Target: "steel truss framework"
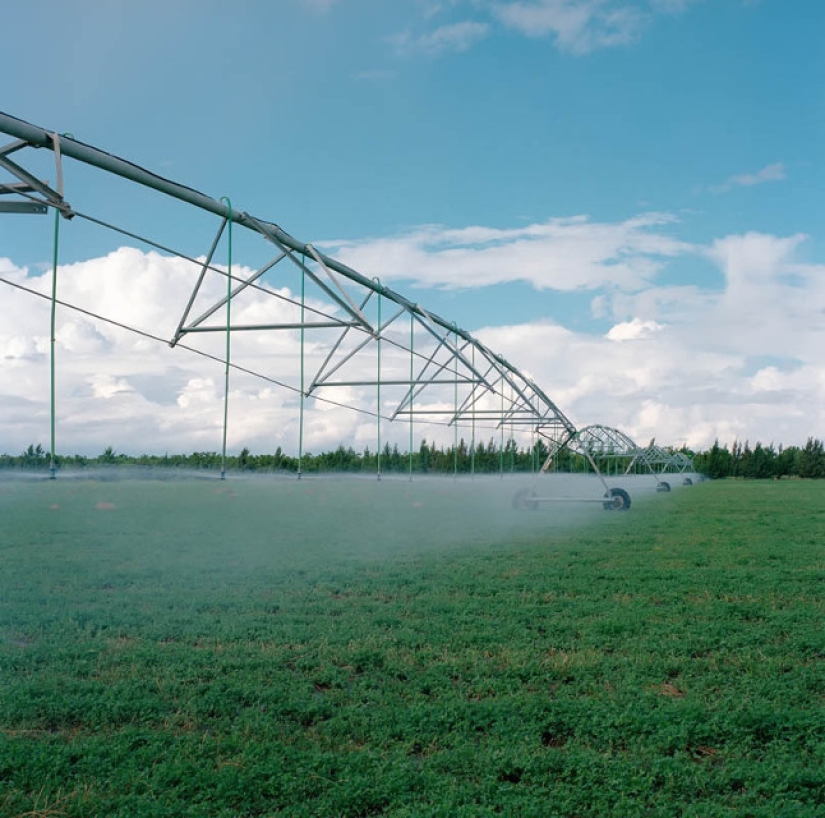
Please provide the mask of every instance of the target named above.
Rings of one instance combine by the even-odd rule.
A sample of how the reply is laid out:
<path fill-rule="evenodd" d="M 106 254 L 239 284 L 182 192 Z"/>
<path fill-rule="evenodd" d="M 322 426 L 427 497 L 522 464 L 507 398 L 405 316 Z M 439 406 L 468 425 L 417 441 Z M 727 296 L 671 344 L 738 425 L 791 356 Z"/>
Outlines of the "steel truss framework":
<path fill-rule="evenodd" d="M 625 433 L 618 429 L 601 425 L 591 425 L 578 430 L 567 440 L 562 439 L 552 442 L 541 470 L 546 473 L 554 466 L 562 449 L 566 448 L 584 458 L 601 478 L 607 491 L 608 487 L 604 479 L 605 475 L 622 473 L 626 475 L 640 471 L 652 476 L 659 491 L 670 491 L 670 484 L 661 478 L 665 473 L 692 471 L 692 460 L 682 452 L 673 453 L 656 445 L 654 440 L 646 447 L 641 447 Z"/>
<path fill-rule="evenodd" d="M 691 475 L 695 475 L 693 461 L 687 454 L 681 451 L 673 451 L 657 446 L 653 440 L 645 451 L 645 459 L 651 471 L 657 475 L 683 475 L 683 485 L 691 485 L 693 481 Z M 628 473 L 636 465 L 632 464 L 628 469 Z"/>
<path fill-rule="evenodd" d="M 290 235 L 276 224 L 232 207 L 229 199 L 215 199 L 85 143 L 0 113 L 0 131 L 13 139 L 0 147 L 0 166 L 12 179 L 0 184 L 0 212 L 42 214 L 52 210 L 67 220 L 77 219 L 106 228 L 192 263 L 192 291 L 171 337 L 162 338 L 172 347 L 194 343 L 197 337 L 216 332 L 226 339 L 225 356 L 215 356 L 226 365 L 226 397 L 228 401 L 230 368 L 240 369 L 292 389 L 299 395 L 302 425 L 306 398 L 347 406 L 352 390 L 375 396 L 358 409 L 377 418 L 379 459 L 382 420 L 408 422 L 412 455 L 414 423 L 453 427 L 457 443 L 459 427 L 498 430 L 503 444 L 505 431 L 536 433 L 548 441 L 551 451 L 543 472 L 561 447 L 572 446 L 585 454 L 601 477 L 598 461 L 608 451 L 632 452 L 653 472 L 655 461 L 618 430 L 590 426 L 580 431 L 534 381 L 463 329 L 391 289 Z M 64 194 L 64 163 L 68 159 L 148 188 L 214 217 L 213 236 L 205 254 L 197 259 L 72 206 Z M 230 337 L 246 332 L 287 332 L 300 338 L 300 378 L 290 385 L 259 371 L 250 372 L 231 360 Z M 268 260 L 251 273 L 232 273 L 232 229 L 245 231 L 269 247 Z M 231 323 L 231 309 L 250 293 L 267 295 L 276 304 L 259 323 Z M 33 171 L 29 160 L 40 148 L 54 153 L 56 185 L 45 182 Z M 204 280 L 217 274 L 225 280 L 225 296 L 204 303 Z M 52 342 L 54 346 L 54 310 L 56 303 L 84 311 L 80 305 L 64 304 L 52 292 Z M 219 247 L 229 247 L 229 265 L 215 261 Z M 55 245 L 53 280 L 57 279 L 57 249 Z M 227 412 L 224 408 L 224 462 Z"/>

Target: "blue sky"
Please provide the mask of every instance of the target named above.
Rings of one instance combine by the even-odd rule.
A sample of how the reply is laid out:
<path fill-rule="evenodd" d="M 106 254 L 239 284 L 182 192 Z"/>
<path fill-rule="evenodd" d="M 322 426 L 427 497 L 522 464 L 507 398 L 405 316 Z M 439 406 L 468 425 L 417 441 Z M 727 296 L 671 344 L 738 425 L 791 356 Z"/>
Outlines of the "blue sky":
<path fill-rule="evenodd" d="M 5 10 L 2 111 L 65 132 L 274 221 L 471 330 L 530 371 L 577 423 L 602 422 L 666 443 L 743 439 L 796 443 L 824 432 L 825 240 L 821 222 L 825 125 L 824 5 L 814 0 L 355 0 L 279 0 L 268 2 L 46 0 Z M 0 219 L 0 257 L 10 271 L 40 279 L 52 248 L 45 220 Z M 15 350 L 38 330 L 24 326 L 19 316 L 0 327 L 8 394 L 40 406 L 36 370 L 22 388 Z M 66 236 L 62 263 L 92 261 L 114 249 L 80 234 Z M 166 227 L 138 195 L 125 192 L 113 209 L 151 231 Z M 207 251 L 206 234 L 182 220 L 174 235 L 193 254 Z M 103 201 L 106 190 L 78 177 L 67 179 L 67 197 Z M 0 449 L 13 449 L 37 431 L 8 418 Z M 337 435 L 358 440 L 358 429 L 343 422 L 319 437 L 319 447 Z M 138 391 L 118 360 L 115 346 L 111 374 Z M 66 442 L 94 448 L 92 429 Z M 137 445 L 125 432 L 116 445 L 130 451 Z M 152 409 L 144 405 L 141 416 L 151 430 Z M 635 376 L 617 383 L 616 372 Z"/>

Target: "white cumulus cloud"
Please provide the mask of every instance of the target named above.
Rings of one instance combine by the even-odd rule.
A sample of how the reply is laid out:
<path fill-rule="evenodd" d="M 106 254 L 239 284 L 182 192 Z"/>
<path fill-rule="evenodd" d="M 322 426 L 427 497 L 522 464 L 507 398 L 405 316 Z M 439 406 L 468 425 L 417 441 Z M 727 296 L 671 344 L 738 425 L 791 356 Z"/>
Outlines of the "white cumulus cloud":
<path fill-rule="evenodd" d="M 618 341 L 626 341 L 652 337 L 656 333 L 663 329 L 662 325 L 650 320 L 644 321 L 638 318 L 635 318 L 628 322 L 622 322 L 615 325 L 609 330 L 606 336 L 609 340 Z"/>
<path fill-rule="evenodd" d="M 618 223 L 597 223 L 584 218 L 558 219 L 517 228 L 478 226 L 455 229 L 427 226 L 391 238 L 333 243 L 363 274 L 414 282 L 425 287 L 486 287 L 494 300 L 498 283 L 522 279 L 538 290 L 587 289 L 609 330 L 578 331 L 550 317 L 522 323 L 468 327 L 490 348 L 530 375 L 579 427 L 597 422 L 623 429 L 636 439 L 700 446 L 736 438 L 798 444 L 825 429 L 825 266 L 802 261 L 803 235 L 778 236 L 755 232 L 720 237 L 701 248 L 671 236 L 679 226 L 665 216 L 648 214 Z M 108 444 L 120 452 L 219 450 L 224 396 L 224 365 L 59 306 L 56 331 L 59 450 L 99 452 Z M 171 338 L 198 272 L 197 265 L 124 247 L 108 256 L 59 268 L 59 297 L 165 339 Z M 300 367 L 298 333 L 287 329 L 279 332 L 236 332 L 232 339 L 232 360 L 266 377 L 231 372 L 229 446 L 259 451 L 296 450 Z M 14 452 L 47 439 L 49 424 L 49 302 L 0 283 L 0 451 Z M 347 407 L 376 411 L 376 395 L 368 389 L 344 387 L 320 393 L 344 405 L 306 401 L 305 450 L 331 449 L 341 443 L 374 446 L 376 421 Z M 233 308 L 233 325 L 295 321 L 297 307 L 250 288 Z M 676 258 L 709 260 L 719 271 L 719 286 L 659 284 L 658 271 Z M 0 277 L 42 293 L 50 292 L 50 273 L 34 274 L 0 258 Z M 313 334 L 306 349 L 308 371 L 315 371 L 328 350 L 331 336 Z M 222 296 L 226 279 L 208 276 L 192 315 Z M 183 339 L 220 357 L 226 339 L 220 333 Z M 341 380 L 372 379 L 370 358 L 353 362 Z M 407 447 L 407 426 L 385 422 L 382 439 Z M 392 359 L 392 345 L 387 343 L 384 376 L 404 376 L 405 361 Z M 438 435 L 439 430 L 416 426 L 416 439 Z M 394 398 L 389 387 L 383 395 L 384 411 Z M 415 299 L 427 306 L 426 291 Z"/>

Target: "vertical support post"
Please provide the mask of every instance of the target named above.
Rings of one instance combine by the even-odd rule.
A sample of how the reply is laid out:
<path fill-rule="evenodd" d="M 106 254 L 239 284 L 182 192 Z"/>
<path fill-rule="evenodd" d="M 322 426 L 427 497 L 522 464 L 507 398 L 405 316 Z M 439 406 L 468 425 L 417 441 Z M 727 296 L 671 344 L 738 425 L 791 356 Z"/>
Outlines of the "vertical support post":
<path fill-rule="evenodd" d="M 514 423 L 513 418 L 511 415 L 510 434 L 511 469 L 511 473 L 514 473 L 515 469 L 515 464 L 516 446 L 514 434 Z M 513 388 L 511 383 L 510 390 L 510 395 L 511 407 L 512 409 L 513 397 Z"/>
<path fill-rule="evenodd" d="M 501 409 L 500 432 L 500 476 L 503 480 L 504 472 L 504 425 L 505 427 L 504 418 L 504 380 L 502 377 L 501 390 Z"/>
<path fill-rule="evenodd" d="M 379 285 L 377 312 L 377 328 L 378 332 L 377 341 L 377 376 L 376 380 L 377 392 L 377 480 L 381 480 L 381 344 L 382 322 L 382 297 L 380 281 L 377 277 L 373 279 Z"/>
<path fill-rule="evenodd" d="M 473 393 L 472 412 L 471 455 L 471 475 L 474 479 L 475 473 L 475 440 L 476 418 L 476 397 Z M 473 344 L 472 351 L 472 366 L 474 371 L 476 370 L 475 363 L 475 344 Z M 474 384 L 473 391 L 475 393 L 476 384 L 475 386 Z"/>
<path fill-rule="evenodd" d="M 53 246 L 52 294 L 51 299 L 50 332 L 50 455 L 49 478 L 53 480 L 56 479 L 55 438 L 55 343 L 56 306 L 59 236 L 59 225 L 60 211 L 56 207 L 54 211 L 55 216 Z"/>
<path fill-rule="evenodd" d="M 232 280 L 231 276 L 232 266 L 232 208 L 230 199 L 222 196 L 221 200 L 227 204 L 228 212 L 228 254 L 227 277 L 226 326 L 226 341 L 225 384 L 221 468 L 220 479 L 225 481 L 226 469 L 226 452 L 230 371 L 231 335 L 231 298 Z"/>
<path fill-rule="evenodd" d="M 454 427 L 454 479 L 457 479 L 458 465 L 458 418 L 457 416 L 458 408 L 458 339 L 457 324 L 453 323 L 454 333 L 454 345 L 455 349 L 453 370 L 454 372 L 454 413 L 453 417 Z"/>
<path fill-rule="evenodd" d="M 414 408 L 413 404 L 414 394 L 413 382 L 414 380 L 414 315 L 410 311 L 410 417 L 409 440 L 409 480 L 412 481 L 413 463 L 413 438 L 414 416 L 413 412 Z"/>
<path fill-rule="evenodd" d="M 53 261 L 51 307 L 50 316 L 50 454 L 49 479 L 56 480 L 56 438 L 55 429 L 56 425 L 55 414 L 55 352 L 56 302 L 59 247 L 59 227 L 60 209 L 55 207 L 55 218 L 53 244 Z M 56 166 L 57 194 L 62 202 L 64 189 L 60 138 L 57 133 L 50 134 L 52 140 Z"/>
<path fill-rule="evenodd" d="M 299 425 L 298 466 L 297 477 L 299 481 L 302 477 L 303 436 L 304 424 L 305 380 L 305 290 L 306 272 L 305 267 L 306 261 L 306 257 L 302 255 L 301 276 L 300 345 L 300 392 Z"/>

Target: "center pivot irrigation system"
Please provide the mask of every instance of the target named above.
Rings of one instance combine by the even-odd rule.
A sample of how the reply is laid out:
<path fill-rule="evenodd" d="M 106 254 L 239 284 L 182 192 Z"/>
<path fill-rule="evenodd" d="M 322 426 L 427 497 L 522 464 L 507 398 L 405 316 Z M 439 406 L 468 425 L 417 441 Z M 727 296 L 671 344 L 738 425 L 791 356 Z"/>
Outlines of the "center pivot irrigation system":
<path fill-rule="evenodd" d="M 287 390 L 296 398 L 298 414 L 298 477 L 304 448 L 304 415 L 307 401 L 350 408 L 375 419 L 378 473 L 381 477 L 382 428 L 395 421 L 408 423 L 411 474 L 415 424 L 452 428 L 457 457 L 459 428 L 471 432 L 471 453 L 482 430 L 498 432 L 504 472 L 505 435 L 530 435 L 535 460 L 540 438 L 550 452 L 543 464 L 535 463 L 535 473 L 550 472 L 564 449 L 583 457 L 600 480 L 605 493 L 596 500 L 609 509 L 628 509 L 631 499 L 624 489 L 609 486 L 608 476 L 642 469 L 654 477 L 658 487 L 669 486 L 657 476 L 664 471 L 691 471 L 693 466 L 652 445 L 644 450 L 618 430 L 593 425 L 579 430 L 533 380 L 463 329 L 386 286 L 297 239 L 275 224 L 234 207 L 228 198 L 215 199 L 78 140 L 0 113 L 0 131 L 13 139 L 0 147 L 0 167 L 11 178 L 0 181 L 0 213 L 54 214 L 52 289 L 50 297 L 18 281 L 0 280 L 51 302 L 51 476 L 55 477 L 55 313 L 59 306 L 215 360 L 224 367 L 224 398 L 221 478 L 225 476 L 230 377 L 254 377 Z M 169 335 L 160 335 L 155 327 L 138 328 L 57 298 L 60 222 L 88 225 L 140 243 L 191 266 L 191 290 Z M 123 227 L 111 214 L 123 209 L 120 200 L 107 199 L 104 218 L 70 203 L 63 187 L 70 159 L 73 175 L 93 174 L 123 183 L 183 208 L 179 215 L 155 220 L 153 228 L 205 220 L 203 253 L 186 252 Z M 244 365 L 231 346 L 238 333 L 280 334 L 292 340 L 293 378 Z M 243 256 L 262 260 L 253 267 L 233 266 L 233 239 L 237 256 L 240 241 L 256 243 Z M 531 508 L 546 500 L 533 490 L 518 494 L 513 505 Z M 45 165 L 55 173 L 55 184 L 43 180 L 42 156 L 54 155 Z M 217 297 L 214 282 L 222 282 Z"/>
<path fill-rule="evenodd" d="M 671 492 L 671 484 L 662 477 L 672 474 L 683 475 L 683 485 L 692 486 L 693 460 L 682 452 L 671 452 L 656 445 L 654 440 L 646 447 L 640 447 L 626 434 L 617 429 L 600 425 L 591 425 L 578 430 L 568 439 L 560 438 L 553 442 L 541 469 L 542 474 L 552 470 L 562 452 L 566 450 L 582 457 L 599 477 L 605 489 L 603 504 L 605 509 L 629 509 L 631 501 L 629 493 L 624 488 L 608 486 L 606 477 L 640 472 L 653 478 L 657 492 Z M 513 499 L 514 508 L 535 509 L 545 502 L 558 502 L 558 497 L 542 495 L 535 489 L 522 488 Z"/>

